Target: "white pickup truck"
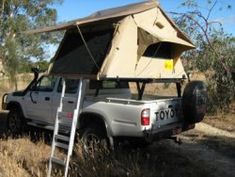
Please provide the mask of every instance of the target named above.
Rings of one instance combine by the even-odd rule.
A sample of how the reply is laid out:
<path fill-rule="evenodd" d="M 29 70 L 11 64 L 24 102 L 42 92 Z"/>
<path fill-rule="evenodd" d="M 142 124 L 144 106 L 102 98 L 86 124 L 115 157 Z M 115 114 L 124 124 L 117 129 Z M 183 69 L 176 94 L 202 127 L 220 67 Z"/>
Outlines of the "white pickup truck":
<path fill-rule="evenodd" d="M 106 140 L 111 146 L 117 140 L 140 140 L 139 142 L 150 143 L 159 138 L 168 138 L 181 132 L 194 128 L 195 123 L 200 122 L 204 117 L 206 109 L 206 90 L 204 84 L 199 81 L 189 82 L 184 90 L 183 97 L 181 93 L 180 83 L 176 83 L 177 87 L 175 97 L 154 96 L 151 100 L 146 100 L 142 99 L 145 83 L 141 85 L 137 82 L 139 89 L 138 99 L 132 99 L 132 95 L 130 91 L 128 82 L 124 81 L 98 81 L 86 80 L 86 93 L 82 108 L 82 112 L 78 120 L 78 131 L 83 138 L 89 138 L 89 136 L 94 136 L 97 138 Z M 9 110 L 8 119 L 8 130 L 13 133 L 20 133 L 24 128 L 26 124 L 52 130 L 54 126 L 54 122 L 56 117 L 56 110 L 59 105 L 62 86 L 61 78 L 52 76 L 43 75 L 39 79 L 35 78 L 31 84 L 23 91 L 10 93 L 3 96 L 3 109 Z M 78 84 L 78 80 L 66 80 L 66 93 L 70 98 L 76 95 Z M 63 104 L 67 112 L 72 112 L 75 105 L 75 99 L 71 99 Z M 68 115 L 68 119 L 72 117 Z"/>

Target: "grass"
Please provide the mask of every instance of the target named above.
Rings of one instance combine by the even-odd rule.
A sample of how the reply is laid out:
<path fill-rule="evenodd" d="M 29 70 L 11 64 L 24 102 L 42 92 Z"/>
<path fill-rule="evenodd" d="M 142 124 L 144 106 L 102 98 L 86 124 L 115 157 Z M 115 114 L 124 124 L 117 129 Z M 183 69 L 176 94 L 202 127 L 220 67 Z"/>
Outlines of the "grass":
<path fill-rule="evenodd" d="M 177 149 L 173 148 L 175 146 L 171 146 L 171 142 L 167 141 L 163 141 L 144 149 L 135 149 L 125 146 L 118 150 L 113 153 L 104 155 L 99 158 L 93 158 L 93 156 L 84 156 L 81 150 L 81 146 L 79 144 L 75 149 L 75 157 L 73 161 L 73 165 L 72 176 L 79 177 L 77 176 L 94 177 L 158 177 L 180 177 L 184 176 L 191 177 L 202 176 L 206 177 L 211 175 L 207 169 L 205 168 L 203 163 L 198 163 L 191 158 L 186 156 L 179 153 Z"/>
<path fill-rule="evenodd" d="M 84 154 L 80 144 L 76 144 L 71 164 L 70 176 L 75 177 L 150 177 L 180 177 L 184 176 L 191 177 L 204 176 L 206 177 L 211 175 L 202 163 L 198 163 L 189 157 L 183 155 L 178 152 L 177 149 L 171 148 L 174 146 L 169 146 L 169 142 L 160 142 L 150 147 L 143 149 L 135 149 L 128 147 L 123 147 L 114 152 L 109 154 L 105 153 L 100 153 L 98 158 L 91 155 Z M 17 173 L 17 177 L 45 177 L 48 169 L 48 161 L 51 151 L 51 147 L 43 140 L 32 142 L 29 136 L 17 139 L 4 139 L 0 140 L 0 160 L 1 164 L 0 169 L 0 177 L 14 177 Z M 53 176 L 58 177 L 63 176 L 60 168 L 57 168 Z"/>
<path fill-rule="evenodd" d="M 0 143 L 0 157 L 2 157 L 1 161 L 2 162 L 0 163 L 5 165 L 3 168 L 2 165 L 1 165 L 2 169 L 0 172 L 1 175 L 5 177 L 11 177 L 16 176 L 15 174 L 20 177 L 27 176 L 44 177 L 46 176 L 47 160 L 49 156 L 50 152 L 50 147 L 46 145 L 45 145 L 42 140 L 36 143 L 31 142 L 29 138 L 22 138 L 20 139 L 14 139 L 2 140 Z M 17 171 L 20 173 L 13 173 Z"/>

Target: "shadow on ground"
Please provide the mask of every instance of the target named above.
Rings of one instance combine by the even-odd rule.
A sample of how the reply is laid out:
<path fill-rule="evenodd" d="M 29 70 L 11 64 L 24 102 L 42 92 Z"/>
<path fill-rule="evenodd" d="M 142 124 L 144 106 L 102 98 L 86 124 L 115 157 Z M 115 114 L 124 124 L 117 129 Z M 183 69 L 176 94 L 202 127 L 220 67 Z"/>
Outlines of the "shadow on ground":
<path fill-rule="evenodd" d="M 198 131 L 191 131 L 186 133 L 185 132 L 185 136 L 189 138 L 190 140 L 195 142 L 198 144 L 204 145 L 206 147 L 212 149 L 217 152 L 227 157 L 235 160 L 235 138 L 228 137 L 222 136 L 214 136 L 208 135 Z"/>
<path fill-rule="evenodd" d="M 27 137 L 30 138 L 31 141 L 36 142 L 42 140 L 47 144 L 50 144 L 52 139 L 51 137 L 53 136 L 53 132 L 48 130 L 43 129 L 29 126 L 27 126 L 27 128 L 21 135 L 17 136 L 17 138 L 23 137 Z M 13 136 L 9 134 L 7 130 L 7 116 L 8 112 L 6 111 L 2 112 L 0 112 L 0 138 L 6 138 L 10 137 L 10 138 L 14 138 L 16 137 L 12 137 Z"/>

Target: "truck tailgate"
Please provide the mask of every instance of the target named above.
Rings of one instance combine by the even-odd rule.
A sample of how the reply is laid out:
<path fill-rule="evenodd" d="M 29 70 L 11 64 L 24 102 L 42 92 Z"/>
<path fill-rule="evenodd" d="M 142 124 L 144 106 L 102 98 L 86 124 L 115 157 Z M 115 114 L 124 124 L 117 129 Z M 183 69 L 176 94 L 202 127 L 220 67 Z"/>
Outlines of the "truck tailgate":
<path fill-rule="evenodd" d="M 173 99 L 169 99 L 157 100 L 157 103 L 156 101 L 155 106 L 152 106 L 151 111 L 151 117 L 152 129 L 159 129 L 170 124 L 176 123 L 177 122 L 181 122 L 183 118 L 182 112 L 182 108 L 181 103 L 182 99 L 180 98 L 175 98 Z"/>

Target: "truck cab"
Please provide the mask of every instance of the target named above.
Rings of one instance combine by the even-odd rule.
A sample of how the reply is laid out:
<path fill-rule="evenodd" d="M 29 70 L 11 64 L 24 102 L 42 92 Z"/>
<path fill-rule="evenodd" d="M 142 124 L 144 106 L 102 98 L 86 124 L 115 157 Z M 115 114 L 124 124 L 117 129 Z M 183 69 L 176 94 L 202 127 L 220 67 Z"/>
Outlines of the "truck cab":
<path fill-rule="evenodd" d="M 59 105 L 61 95 L 62 87 L 62 78 L 60 77 L 47 75 L 43 75 L 38 79 L 34 80 L 34 84 L 30 84 L 25 90 L 11 93 L 8 93 L 3 96 L 2 108 L 10 111 L 9 115 L 14 115 L 14 117 L 19 117 L 20 120 L 24 120 L 24 123 L 31 125 L 48 129 L 52 130 L 55 122 L 56 112 Z M 130 92 L 128 83 L 126 82 L 106 81 L 100 82 L 93 80 L 92 81 L 86 80 L 86 95 L 87 101 L 84 101 L 84 107 L 86 107 L 97 99 L 105 98 L 108 96 L 112 97 L 125 98 L 131 98 L 131 94 Z M 79 86 L 79 80 L 70 79 L 66 79 L 66 89 L 65 93 L 67 97 L 73 98 L 75 99 L 67 100 L 64 104 L 64 110 L 68 112 L 72 112 L 74 108 L 78 86 Z M 18 133 L 23 130 L 22 129 L 21 123 L 15 119 L 15 123 L 8 120 L 8 127 L 11 132 Z"/>

